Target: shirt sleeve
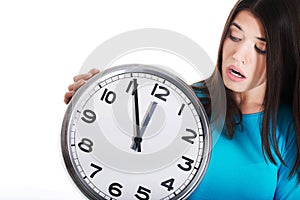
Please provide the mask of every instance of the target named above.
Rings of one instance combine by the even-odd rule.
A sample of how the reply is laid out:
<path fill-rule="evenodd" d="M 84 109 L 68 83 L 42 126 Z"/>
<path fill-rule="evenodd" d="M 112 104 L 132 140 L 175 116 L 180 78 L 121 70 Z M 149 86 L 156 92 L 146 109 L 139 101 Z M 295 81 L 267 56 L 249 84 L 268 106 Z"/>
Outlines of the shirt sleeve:
<path fill-rule="evenodd" d="M 280 199 L 289 200 L 300 200 L 300 183 L 298 183 L 298 178 L 296 173 L 290 178 L 288 177 L 291 170 L 293 166 L 295 160 L 296 150 L 296 146 L 295 131 L 293 123 L 291 122 L 287 128 L 287 130 L 283 138 L 282 134 L 280 139 L 281 143 L 281 154 L 284 161 L 286 162 L 287 166 L 279 162 L 279 166 L 277 178 L 277 185 L 274 197 L 275 200 L 282 200 Z M 298 171 L 299 173 L 299 168 Z"/>

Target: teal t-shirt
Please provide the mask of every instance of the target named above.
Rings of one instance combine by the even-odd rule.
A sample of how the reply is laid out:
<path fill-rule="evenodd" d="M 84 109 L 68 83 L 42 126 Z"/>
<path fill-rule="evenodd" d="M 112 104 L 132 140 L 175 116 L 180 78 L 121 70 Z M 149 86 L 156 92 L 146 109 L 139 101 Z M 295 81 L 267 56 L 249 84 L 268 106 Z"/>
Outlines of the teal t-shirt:
<path fill-rule="evenodd" d="M 238 125 L 233 139 L 228 139 L 222 132 L 221 134 L 213 132 L 213 145 L 211 159 L 206 173 L 202 181 L 189 198 L 189 200 L 204 200 L 208 199 L 233 200 L 244 200 L 249 199 L 253 200 L 268 199 L 291 199 L 300 200 L 300 184 L 297 185 L 297 175 L 288 180 L 288 175 L 293 165 L 296 151 L 295 144 L 295 130 L 293 124 L 291 111 L 286 107 L 281 106 L 279 110 L 276 129 L 280 153 L 288 166 L 284 166 L 277 158 L 276 154 L 273 154 L 277 162 L 276 166 L 267 159 L 265 161 L 262 151 L 260 129 L 262 122 L 262 118 L 263 112 L 252 114 L 243 114 L 242 125 L 243 129 Z"/>

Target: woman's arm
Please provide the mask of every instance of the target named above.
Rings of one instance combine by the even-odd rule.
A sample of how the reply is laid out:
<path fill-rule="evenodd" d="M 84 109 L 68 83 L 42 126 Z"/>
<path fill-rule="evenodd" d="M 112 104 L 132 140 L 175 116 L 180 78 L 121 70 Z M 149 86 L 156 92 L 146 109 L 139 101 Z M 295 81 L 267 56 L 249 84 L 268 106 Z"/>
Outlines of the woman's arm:
<path fill-rule="evenodd" d="M 289 200 L 300 199 L 300 184 L 298 181 L 298 177 L 296 172 L 293 176 L 289 177 L 290 173 L 295 161 L 296 150 L 296 146 L 295 129 L 294 124 L 291 119 L 288 123 L 283 123 L 281 127 L 278 128 L 282 130 L 284 129 L 287 131 L 280 132 L 279 135 L 280 149 L 282 157 L 286 165 L 280 162 L 278 163 L 279 167 L 277 175 L 277 185 L 274 197 L 274 199 L 287 199 Z M 282 113 L 279 119 L 289 116 Z"/>

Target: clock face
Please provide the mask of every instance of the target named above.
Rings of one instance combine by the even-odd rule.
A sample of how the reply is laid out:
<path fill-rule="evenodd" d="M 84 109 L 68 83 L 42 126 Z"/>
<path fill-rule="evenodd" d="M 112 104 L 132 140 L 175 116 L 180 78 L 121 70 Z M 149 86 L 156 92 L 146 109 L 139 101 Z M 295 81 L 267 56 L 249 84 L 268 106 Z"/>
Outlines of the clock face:
<path fill-rule="evenodd" d="M 186 198 L 200 182 L 205 173 L 210 158 L 211 138 L 208 123 L 204 110 L 192 90 L 181 80 L 160 69 L 151 66 L 139 65 L 123 65 L 123 66 L 111 68 L 97 75 L 90 80 L 77 92 L 68 108 L 63 121 L 61 146 L 64 159 L 68 172 L 79 189 L 90 199 L 136 199 L 140 200 L 155 199 L 179 199 Z"/>

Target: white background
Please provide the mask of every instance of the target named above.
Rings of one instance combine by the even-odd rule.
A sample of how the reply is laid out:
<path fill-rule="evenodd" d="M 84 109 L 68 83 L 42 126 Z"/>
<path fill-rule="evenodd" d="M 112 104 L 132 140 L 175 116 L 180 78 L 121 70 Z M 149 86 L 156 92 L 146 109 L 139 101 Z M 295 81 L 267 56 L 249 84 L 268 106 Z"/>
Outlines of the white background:
<path fill-rule="evenodd" d="M 80 1 L 73 0 L 69 1 L 56 0 L 48 1 L 12 1 L 0 1 L 0 93 L 0 125 L 0 199 L 86 199 L 76 188 L 67 174 L 60 151 L 60 129 L 66 106 L 63 102 L 63 97 L 68 85 L 72 83 L 72 79 L 79 71 L 83 62 L 96 47 L 106 40 L 120 33 L 140 28 L 161 28 L 176 31 L 190 38 L 201 45 L 215 63 L 219 41 L 224 24 L 235 0 L 195 0 L 191 1 L 159 0 L 144 1 L 140 0 Z"/>

